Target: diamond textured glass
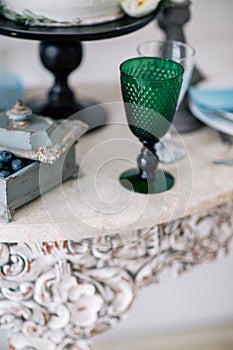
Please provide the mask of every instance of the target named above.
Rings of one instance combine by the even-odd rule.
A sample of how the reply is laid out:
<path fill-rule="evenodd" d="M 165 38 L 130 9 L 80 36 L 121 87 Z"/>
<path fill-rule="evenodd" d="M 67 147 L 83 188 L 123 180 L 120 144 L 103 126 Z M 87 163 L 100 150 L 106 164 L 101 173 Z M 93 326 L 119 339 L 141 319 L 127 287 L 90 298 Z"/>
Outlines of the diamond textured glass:
<path fill-rule="evenodd" d="M 133 191 L 143 193 L 156 193 L 164 191 L 172 187 L 174 180 L 172 175 L 157 168 L 159 162 L 154 145 L 163 137 L 170 128 L 176 108 L 182 83 L 183 67 L 178 63 L 168 59 L 149 57 L 136 57 L 127 60 L 122 63 L 120 67 L 121 77 L 120 75 L 122 93 L 128 125 L 133 134 L 142 142 L 143 146 L 141 153 L 137 159 L 138 169 L 128 170 L 120 176 L 120 180 L 123 186 Z"/>

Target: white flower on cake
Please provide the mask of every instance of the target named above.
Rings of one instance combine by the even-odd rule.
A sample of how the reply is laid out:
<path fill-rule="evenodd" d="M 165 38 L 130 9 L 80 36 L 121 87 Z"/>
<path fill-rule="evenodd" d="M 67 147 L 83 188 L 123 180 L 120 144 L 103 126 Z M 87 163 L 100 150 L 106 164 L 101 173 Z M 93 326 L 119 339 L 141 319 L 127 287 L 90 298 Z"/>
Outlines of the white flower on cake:
<path fill-rule="evenodd" d="M 119 0 L 121 6 L 125 13 L 132 17 L 138 17 L 143 16 L 150 13 L 154 10 L 155 10 L 158 5 L 160 1 L 161 0 Z"/>

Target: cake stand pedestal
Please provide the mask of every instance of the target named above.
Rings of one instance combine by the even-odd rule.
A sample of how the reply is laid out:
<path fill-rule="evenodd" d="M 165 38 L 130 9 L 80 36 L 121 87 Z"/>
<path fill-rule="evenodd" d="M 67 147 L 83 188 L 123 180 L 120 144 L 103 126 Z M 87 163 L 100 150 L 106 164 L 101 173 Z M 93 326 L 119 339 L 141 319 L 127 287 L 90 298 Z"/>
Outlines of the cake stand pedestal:
<path fill-rule="evenodd" d="M 105 110 L 100 106 L 96 108 L 92 116 L 93 110 L 86 108 L 99 103 L 93 100 L 80 101 L 74 94 L 68 84 L 68 77 L 80 64 L 82 60 L 82 41 L 88 41 L 104 39 L 116 37 L 133 32 L 141 28 L 154 19 L 159 9 L 155 12 L 142 18 L 136 19 L 125 16 L 115 21 L 103 24 L 90 26 L 70 27 L 59 27 L 27 26 L 19 24 L 0 16 L 0 34 L 16 38 L 41 41 L 39 50 L 41 62 L 54 76 L 54 84 L 45 97 L 29 101 L 29 104 L 35 113 L 51 117 L 55 119 L 67 118 L 73 114 L 81 110 L 86 109 L 79 118 L 83 121 L 88 124 L 91 129 L 104 125 L 106 123 L 107 117 Z"/>

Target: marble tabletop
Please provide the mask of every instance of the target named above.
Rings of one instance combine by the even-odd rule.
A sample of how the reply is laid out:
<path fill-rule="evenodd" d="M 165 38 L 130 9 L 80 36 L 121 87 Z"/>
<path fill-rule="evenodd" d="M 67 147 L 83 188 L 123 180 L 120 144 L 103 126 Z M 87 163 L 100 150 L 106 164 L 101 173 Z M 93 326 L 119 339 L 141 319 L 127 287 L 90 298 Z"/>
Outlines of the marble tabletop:
<path fill-rule="evenodd" d="M 136 160 L 141 144 L 130 132 L 125 119 L 124 109 L 122 104 L 118 85 L 98 87 L 98 94 L 102 101 L 106 103 L 104 107 L 109 115 L 109 120 L 106 126 L 81 138 L 77 146 L 77 162 L 80 166 L 80 179 L 73 179 L 17 210 L 11 223 L 7 223 L 1 218 L 0 225 L 0 241 L 7 242 L 48 241 L 72 239 L 76 240 L 108 234 L 125 234 L 137 229 L 144 229 L 214 207 L 233 199 L 232 167 L 212 164 L 212 160 L 220 158 L 229 158 L 233 156 L 233 146 L 227 146 L 222 143 L 217 132 L 207 127 L 202 128 L 195 132 L 180 136 L 175 134 L 174 141 L 186 148 L 187 156 L 179 162 L 167 165 L 159 165 L 175 176 L 175 184 L 171 190 L 163 193 L 152 195 L 144 195 L 132 193 L 121 186 L 119 182 L 119 176 L 125 170 L 136 166 Z M 81 93 L 93 93 L 97 87 L 85 86 Z"/>

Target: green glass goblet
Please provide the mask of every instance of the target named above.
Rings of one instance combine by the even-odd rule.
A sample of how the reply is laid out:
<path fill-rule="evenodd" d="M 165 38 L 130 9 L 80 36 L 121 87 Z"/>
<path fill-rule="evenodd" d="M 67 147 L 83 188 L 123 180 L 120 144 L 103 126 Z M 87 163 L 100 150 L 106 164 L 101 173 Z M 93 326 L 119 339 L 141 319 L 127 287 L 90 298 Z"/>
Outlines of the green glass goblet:
<path fill-rule="evenodd" d="M 120 177 L 120 181 L 123 186 L 130 190 L 141 193 L 157 193 L 165 191 L 171 188 L 174 183 L 174 179 L 172 175 L 158 168 L 159 160 L 155 148 L 155 144 L 166 134 L 170 127 L 175 113 L 181 87 L 184 68 L 178 63 L 168 59 L 153 57 L 137 57 L 126 60 L 121 64 L 120 69 L 121 88 L 127 120 L 130 129 L 135 136 L 142 142 L 143 146 L 140 154 L 137 159 L 138 169 L 129 170 L 123 173 Z"/>

